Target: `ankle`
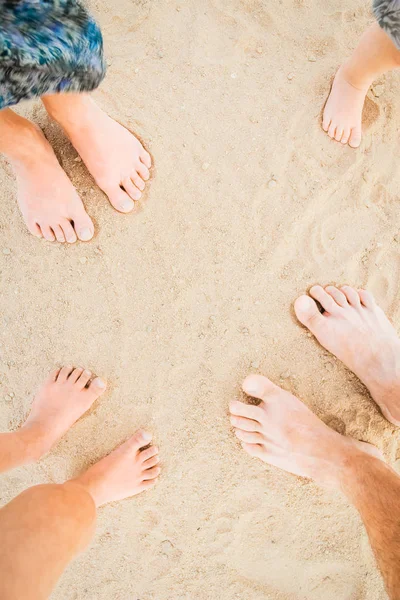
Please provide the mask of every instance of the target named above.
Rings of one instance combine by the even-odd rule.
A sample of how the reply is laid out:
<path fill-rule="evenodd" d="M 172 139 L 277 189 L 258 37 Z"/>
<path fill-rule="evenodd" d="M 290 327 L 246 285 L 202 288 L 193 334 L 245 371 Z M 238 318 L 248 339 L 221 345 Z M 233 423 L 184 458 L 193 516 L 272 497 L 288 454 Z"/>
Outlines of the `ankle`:
<path fill-rule="evenodd" d="M 374 80 L 374 76 L 368 76 L 359 72 L 357 68 L 355 68 L 353 64 L 352 59 L 351 59 L 346 62 L 340 67 L 339 72 L 343 79 L 350 85 L 357 90 L 366 93 Z"/>
<path fill-rule="evenodd" d="M 15 432 L 23 449 L 24 454 L 27 463 L 39 461 L 50 449 L 52 445 L 49 441 L 47 433 L 40 427 L 33 424 L 31 425 L 24 425 L 16 432 Z"/>
<path fill-rule="evenodd" d="M 88 94 L 77 94 L 71 93 L 69 94 L 59 94 L 46 96 L 42 97 L 42 101 L 50 117 L 63 127 L 76 126 L 84 119 L 86 115 L 93 111 L 94 104 L 91 98 Z"/>

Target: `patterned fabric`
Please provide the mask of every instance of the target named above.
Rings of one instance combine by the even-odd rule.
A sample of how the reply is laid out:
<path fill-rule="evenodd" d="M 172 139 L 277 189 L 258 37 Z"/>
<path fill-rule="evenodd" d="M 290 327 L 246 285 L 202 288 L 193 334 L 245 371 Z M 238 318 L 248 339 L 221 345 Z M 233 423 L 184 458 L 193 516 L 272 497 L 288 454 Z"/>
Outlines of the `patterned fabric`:
<path fill-rule="evenodd" d="M 374 0 L 373 6 L 374 12 L 379 24 L 392 39 L 399 50 L 400 48 L 400 0 Z"/>
<path fill-rule="evenodd" d="M 51 93 L 91 91 L 99 85 L 105 74 L 102 37 L 100 29 L 92 17 L 78 0 L 0 0 L 0 109 L 17 103 L 23 99 L 29 99 Z"/>

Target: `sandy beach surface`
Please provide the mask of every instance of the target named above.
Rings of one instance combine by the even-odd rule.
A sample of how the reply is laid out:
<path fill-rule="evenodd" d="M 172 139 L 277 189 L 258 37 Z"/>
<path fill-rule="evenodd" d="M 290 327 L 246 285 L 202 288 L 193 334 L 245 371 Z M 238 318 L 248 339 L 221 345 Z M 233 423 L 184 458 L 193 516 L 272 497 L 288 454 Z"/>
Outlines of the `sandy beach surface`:
<path fill-rule="evenodd" d="M 118 215 L 96 187 L 59 128 L 51 123 L 39 102 L 20 105 L 17 110 L 41 125 L 96 222 L 96 239 L 69 247 L 39 241 L 28 234 L 16 205 L 14 177 L 3 159 L 0 171 L 0 353 L 0 430 L 16 429 L 28 412 L 34 390 L 55 365 L 85 366 L 109 380 L 109 391 L 40 464 L 16 470 L 1 478 L 0 503 L 6 503 L 26 487 L 43 482 L 62 482 L 111 450 L 140 426 L 148 426 L 160 448 L 163 470 L 158 487 L 138 498 L 107 506 L 99 512 L 97 532 L 91 547 L 68 568 L 52 596 L 53 600 L 384 600 L 386 596 L 359 516 L 343 498 L 249 458 L 240 448 L 228 424 L 228 401 L 242 397 L 240 383 L 249 372 L 263 373 L 304 400 L 323 420 L 341 432 L 376 444 L 394 466 L 398 458 L 399 433 L 385 421 L 359 381 L 319 346 L 295 320 L 292 301 L 316 282 L 369 287 L 396 325 L 400 325 L 399 284 L 400 272 L 399 171 L 400 83 L 396 73 L 381 78 L 367 97 L 364 140 L 358 152 L 331 141 L 320 129 L 320 116 L 334 72 L 372 19 L 369 2 L 336 0 L 181 0 L 99 0 L 91 5 L 102 24 L 109 67 L 108 76 L 95 95 L 101 106 L 140 136 L 155 159 L 153 180 L 137 215 Z"/>

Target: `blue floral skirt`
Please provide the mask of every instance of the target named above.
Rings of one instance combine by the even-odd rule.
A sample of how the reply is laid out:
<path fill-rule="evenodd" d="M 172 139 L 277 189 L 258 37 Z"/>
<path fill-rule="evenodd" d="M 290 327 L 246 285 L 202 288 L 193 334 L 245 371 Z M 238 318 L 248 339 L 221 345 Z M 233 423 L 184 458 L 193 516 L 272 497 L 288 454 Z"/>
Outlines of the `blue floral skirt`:
<path fill-rule="evenodd" d="M 22 100 L 60 92 L 80 92 L 93 90 L 100 84 L 105 74 L 105 65 L 103 57 L 103 43 L 100 29 L 93 18 L 78 0 L 0 0 L 0 109 L 16 104 Z"/>

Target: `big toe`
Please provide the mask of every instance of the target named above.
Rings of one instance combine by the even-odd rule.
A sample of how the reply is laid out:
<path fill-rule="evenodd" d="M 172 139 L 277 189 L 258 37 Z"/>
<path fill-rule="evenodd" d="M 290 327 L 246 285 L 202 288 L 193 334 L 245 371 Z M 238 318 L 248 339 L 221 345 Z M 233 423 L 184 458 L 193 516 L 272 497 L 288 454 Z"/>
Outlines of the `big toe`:
<path fill-rule="evenodd" d="M 294 308 L 296 316 L 300 322 L 316 335 L 324 324 L 324 318 L 320 312 L 316 303 L 310 296 L 302 295 L 295 301 Z"/>
<path fill-rule="evenodd" d="M 91 399 L 92 403 L 93 402 L 98 398 L 105 392 L 107 385 L 105 381 L 101 378 L 100 377 L 96 377 L 89 385 L 85 390 L 86 394 L 90 395 Z"/>
<path fill-rule="evenodd" d="M 242 386 L 243 390 L 247 395 L 263 400 L 267 400 L 268 397 L 279 389 L 272 381 L 262 375 L 252 374 L 247 377 L 244 381 Z"/>
<path fill-rule="evenodd" d="M 76 215 L 74 215 L 73 222 L 75 231 L 78 238 L 82 241 L 88 241 L 92 239 L 94 234 L 94 226 L 92 221 L 88 214 L 83 210 Z"/>

